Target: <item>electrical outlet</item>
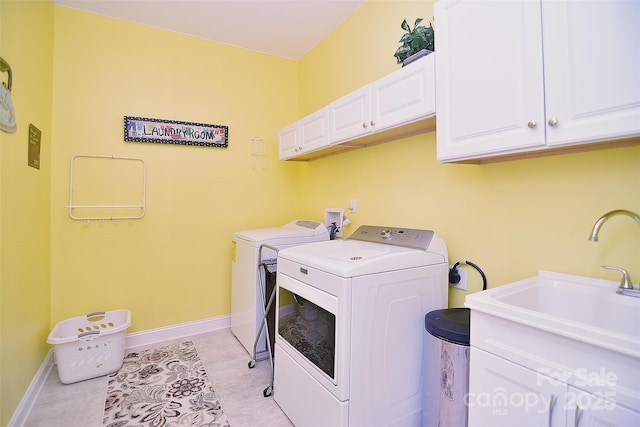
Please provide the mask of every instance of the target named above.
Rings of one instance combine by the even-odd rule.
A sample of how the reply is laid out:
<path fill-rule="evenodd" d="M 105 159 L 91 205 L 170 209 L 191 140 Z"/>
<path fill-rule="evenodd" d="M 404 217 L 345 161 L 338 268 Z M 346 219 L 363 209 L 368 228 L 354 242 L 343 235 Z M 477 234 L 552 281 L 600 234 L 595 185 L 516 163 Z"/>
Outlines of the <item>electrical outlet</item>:
<path fill-rule="evenodd" d="M 467 270 L 458 266 L 456 269 L 460 277 L 460 281 L 456 284 L 449 284 L 449 287 L 467 291 Z M 452 267 L 451 265 L 450 268 Z"/>

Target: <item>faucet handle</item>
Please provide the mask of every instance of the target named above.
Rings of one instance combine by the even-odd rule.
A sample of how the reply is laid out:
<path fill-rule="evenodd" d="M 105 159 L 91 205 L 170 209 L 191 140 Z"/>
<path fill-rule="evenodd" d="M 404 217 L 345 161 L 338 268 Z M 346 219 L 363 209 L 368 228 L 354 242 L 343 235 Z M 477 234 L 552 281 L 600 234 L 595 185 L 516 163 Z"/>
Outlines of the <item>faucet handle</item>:
<path fill-rule="evenodd" d="M 602 265 L 604 266 L 601 267 L 608 270 L 615 270 L 621 272 L 623 276 L 620 283 L 620 288 L 625 289 L 634 289 L 628 272 L 624 269 L 619 267 Z"/>

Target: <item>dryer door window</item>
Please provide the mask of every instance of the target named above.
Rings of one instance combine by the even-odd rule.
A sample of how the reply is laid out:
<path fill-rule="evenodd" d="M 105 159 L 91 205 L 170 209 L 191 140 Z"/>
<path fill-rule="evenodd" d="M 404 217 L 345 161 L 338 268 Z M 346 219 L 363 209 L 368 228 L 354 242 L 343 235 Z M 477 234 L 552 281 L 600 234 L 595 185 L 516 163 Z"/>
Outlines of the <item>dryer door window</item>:
<path fill-rule="evenodd" d="M 282 280 L 278 287 L 278 300 L 285 304 L 279 306 L 280 311 L 278 317 L 278 337 L 285 341 L 309 362 L 326 375 L 332 383 L 336 385 L 336 315 L 338 302 L 335 297 L 304 285 L 299 289 L 289 289 L 301 283 L 294 280 Z"/>

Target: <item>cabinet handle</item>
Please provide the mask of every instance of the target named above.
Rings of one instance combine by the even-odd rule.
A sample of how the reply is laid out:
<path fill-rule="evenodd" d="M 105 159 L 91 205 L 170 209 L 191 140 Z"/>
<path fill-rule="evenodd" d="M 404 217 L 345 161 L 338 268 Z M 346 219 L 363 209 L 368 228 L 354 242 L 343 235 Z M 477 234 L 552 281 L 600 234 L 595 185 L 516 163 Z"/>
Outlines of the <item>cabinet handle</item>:
<path fill-rule="evenodd" d="M 558 122 L 559 121 L 555 118 L 552 118 L 548 120 L 548 125 L 552 127 L 553 127 L 557 126 Z"/>
<path fill-rule="evenodd" d="M 375 122 L 372 120 L 371 119 L 370 124 L 372 127 L 375 126 Z"/>
<path fill-rule="evenodd" d="M 537 122 L 534 120 L 530 120 L 527 125 L 528 125 L 528 127 L 532 129 L 536 127 L 537 126 Z"/>
<path fill-rule="evenodd" d="M 551 427 L 552 423 L 552 417 L 553 411 L 557 398 L 558 397 L 553 394 L 551 394 L 549 399 L 548 418 L 548 426 Z"/>
<path fill-rule="evenodd" d="M 582 414 L 582 411 L 578 405 L 576 405 L 574 427 L 578 427 L 580 418 Z"/>
<path fill-rule="evenodd" d="M 362 125 L 362 127 L 366 129 L 367 127 L 367 126 L 366 122 L 363 122 Z"/>

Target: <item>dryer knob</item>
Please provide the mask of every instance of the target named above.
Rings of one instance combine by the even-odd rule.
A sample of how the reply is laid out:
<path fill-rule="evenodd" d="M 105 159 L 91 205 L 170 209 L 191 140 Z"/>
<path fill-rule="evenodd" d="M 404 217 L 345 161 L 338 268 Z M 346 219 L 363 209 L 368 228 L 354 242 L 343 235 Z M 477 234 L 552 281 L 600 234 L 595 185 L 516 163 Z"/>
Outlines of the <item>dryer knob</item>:
<path fill-rule="evenodd" d="M 390 239 L 392 236 L 391 230 L 387 229 L 384 229 L 380 234 L 381 237 L 385 239 Z"/>

